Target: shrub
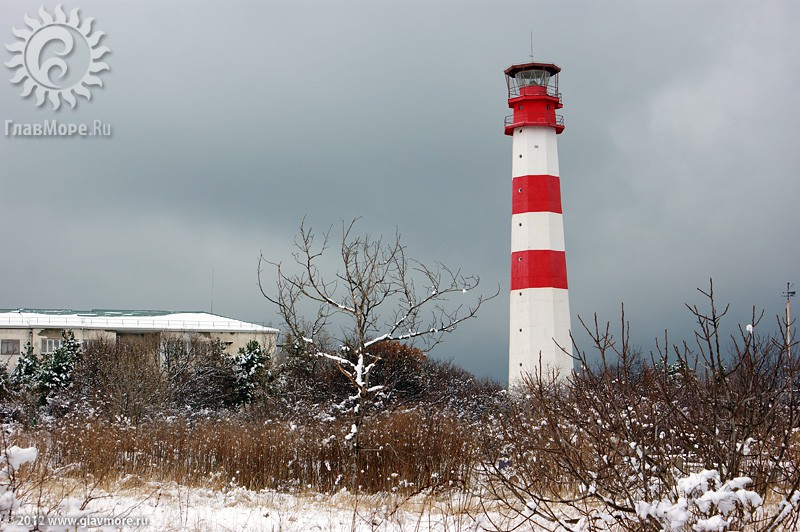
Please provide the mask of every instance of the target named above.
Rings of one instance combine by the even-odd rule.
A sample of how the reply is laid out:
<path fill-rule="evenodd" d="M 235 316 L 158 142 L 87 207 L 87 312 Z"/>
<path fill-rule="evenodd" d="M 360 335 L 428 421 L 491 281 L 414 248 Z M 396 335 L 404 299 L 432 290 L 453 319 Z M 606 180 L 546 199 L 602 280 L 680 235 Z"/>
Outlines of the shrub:
<path fill-rule="evenodd" d="M 187 340 L 183 338 L 171 338 L 162 341 L 162 369 L 169 384 L 172 402 L 175 406 L 184 406 L 195 409 L 215 409 L 236 404 L 236 378 L 231 360 L 224 352 L 224 347 L 218 339 L 210 342 L 203 338 L 192 337 Z"/>
<path fill-rule="evenodd" d="M 690 307 L 698 323 L 698 349 L 672 347 L 676 362 L 668 365 L 665 351 L 652 353 L 649 363 L 629 345 L 624 319 L 619 341 L 597 323 L 589 330 L 600 362 L 592 366 L 582 352 L 580 369 L 562 382 L 546 375 L 532 375 L 510 400 L 506 408 L 492 417 L 483 446 L 490 491 L 519 522 L 535 523 L 538 518 L 565 527 L 579 519 L 578 529 L 593 529 L 595 522 L 618 530 L 727 530 L 729 526 L 751 530 L 795 530 L 800 496 L 800 440 L 795 436 L 800 424 L 800 405 L 795 401 L 793 383 L 800 370 L 800 360 L 787 358 L 784 343 L 777 338 L 764 339 L 743 332 L 731 338 L 728 352 L 720 351 L 720 321 L 725 312 L 718 312 L 709 290 L 710 312 Z M 701 473 L 707 481 L 701 493 L 686 486 Z M 768 508 L 760 508 L 763 500 L 782 501 Z"/>
<path fill-rule="evenodd" d="M 256 340 L 252 340 L 244 347 L 239 349 L 237 353 L 231 359 L 236 384 L 235 399 L 238 404 L 251 402 L 258 391 L 265 386 L 268 374 L 267 368 L 269 361 L 268 355 Z"/>
<path fill-rule="evenodd" d="M 44 355 L 35 373 L 34 383 L 47 395 L 58 390 L 64 389 L 71 385 L 76 364 L 81 356 L 81 343 L 75 339 L 72 330 L 62 331 L 62 344 L 51 353 Z"/>
<path fill-rule="evenodd" d="M 15 367 L 10 376 L 10 383 L 15 388 L 28 387 L 33 381 L 38 371 L 39 363 L 38 357 L 34 354 L 32 345 L 28 342 L 26 345 L 25 351 L 20 357 Z"/>
<path fill-rule="evenodd" d="M 75 402 L 88 402 L 105 413 L 109 418 L 120 417 L 129 419 L 134 422 L 156 415 L 168 408 L 170 395 L 165 377 L 160 368 L 160 342 L 155 337 L 128 337 L 115 342 L 100 340 L 92 343 L 85 351 L 76 369 L 73 398 Z"/>
<path fill-rule="evenodd" d="M 425 390 L 425 375 L 428 358 L 421 350 L 397 341 L 385 341 L 372 345 L 369 349 L 369 355 L 380 358 L 375 368 L 371 373 L 371 383 L 384 386 L 384 395 L 389 397 L 395 402 L 411 401 L 419 398 Z"/>

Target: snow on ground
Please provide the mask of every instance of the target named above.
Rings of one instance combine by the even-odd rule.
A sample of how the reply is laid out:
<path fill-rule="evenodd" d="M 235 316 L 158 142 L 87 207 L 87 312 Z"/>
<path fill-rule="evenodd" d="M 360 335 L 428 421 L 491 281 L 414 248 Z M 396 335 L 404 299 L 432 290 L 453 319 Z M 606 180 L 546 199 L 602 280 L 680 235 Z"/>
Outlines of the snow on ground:
<path fill-rule="evenodd" d="M 144 482 L 131 477 L 117 483 L 107 491 L 91 487 L 91 480 L 50 479 L 40 494 L 38 485 L 18 490 L 19 506 L 13 512 L 10 523 L 0 522 L 0 531 L 29 531 L 37 524 L 41 530 L 54 531 L 80 530 L 193 531 L 221 531 L 341 532 L 348 531 L 480 531 L 516 528 L 585 532 L 589 530 L 616 530 L 612 520 L 597 512 L 595 523 L 573 518 L 559 528 L 554 523 L 541 521 L 526 512 L 510 512 L 474 494 L 456 491 L 446 494 L 424 493 L 410 496 L 388 493 L 356 496 L 344 490 L 332 495 L 309 492 L 290 493 L 271 491 L 252 491 L 235 485 L 224 488 L 191 488 L 173 483 Z M 637 507 L 640 516 L 651 515 L 668 530 L 688 529 L 708 532 L 742 529 L 736 525 L 742 517 L 733 507 L 744 509 L 747 515 L 762 503 L 760 497 L 744 489 L 749 480 L 743 478 L 706 488 L 696 483 L 676 502 L 640 503 Z M 716 472 L 705 471 L 689 480 L 704 482 Z M 526 516 L 536 521 L 524 521 Z"/>
<path fill-rule="evenodd" d="M 190 488 L 173 484 L 160 485 L 149 483 L 134 489 L 119 489 L 111 493 L 95 489 L 89 498 L 79 488 L 72 491 L 71 495 L 40 506 L 38 511 L 35 497 L 25 497 L 20 507 L 14 512 L 11 524 L 0 525 L 0 530 L 18 531 L 30 529 L 35 520 L 46 525 L 45 530 L 112 530 L 206 531 L 317 531 L 464 530 L 480 530 L 491 528 L 477 506 L 473 503 L 467 512 L 471 498 L 461 494 L 439 497 L 420 495 L 410 498 L 389 494 L 356 497 L 345 491 L 332 495 L 307 493 L 296 495 L 267 491 L 256 492 L 238 487 L 221 490 Z"/>
<path fill-rule="evenodd" d="M 204 487 L 188 487 L 169 482 L 159 483 L 129 475 L 121 480 L 105 482 L 73 468 L 71 476 L 65 476 L 69 469 L 45 470 L 45 475 L 37 478 L 20 475 L 20 465 L 36 461 L 37 448 L 12 446 L 0 453 L 0 509 L 0 531 L 46 530 L 271 531 L 391 531 L 395 530 L 474 531 L 523 528 L 539 529 L 543 523 L 529 511 L 537 506 L 533 500 L 521 507 L 509 500 L 511 507 L 471 493 L 454 490 L 446 493 L 424 492 L 407 496 L 399 493 L 355 494 L 343 489 L 334 495 L 302 491 L 286 492 L 248 490 L 232 482 L 220 488 L 214 475 Z M 692 530 L 711 532 L 739 529 L 764 509 L 762 496 L 747 489 L 753 483 L 749 477 L 739 477 L 723 482 L 717 470 L 701 470 L 677 481 L 677 500 L 639 501 L 635 509 L 640 519 L 659 522 L 665 530 Z M 600 508 L 588 508 L 580 520 L 564 506 L 559 528 L 573 532 L 615 529 L 614 518 L 601 513 Z M 797 501 L 794 497 L 786 504 L 793 508 Z M 546 530 L 554 530 L 556 523 L 550 522 Z"/>

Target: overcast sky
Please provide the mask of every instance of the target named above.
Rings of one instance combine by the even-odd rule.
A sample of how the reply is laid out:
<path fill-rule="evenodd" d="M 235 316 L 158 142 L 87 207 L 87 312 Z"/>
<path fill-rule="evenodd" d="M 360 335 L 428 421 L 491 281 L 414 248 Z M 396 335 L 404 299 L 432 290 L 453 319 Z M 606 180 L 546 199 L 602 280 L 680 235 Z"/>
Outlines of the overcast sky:
<path fill-rule="evenodd" d="M 235 318 L 281 326 L 275 310 L 259 293 L 256 282 L 257 256 L 287 260 L 301 219 L 321 229 L 356 216 L 363 217 L 362 229 L 375 235 L 401 232 L 409 255 L 429 263 L 437 261 L 480 275 L 487 294 L 501 286 L 501 295 L 432 352 L 481 375 L 506 380 L 512 142 L 503 133 L 503 117 L 508 113 L 503 69 L 529 59 L 531 30 L 535 59 L 560 65 L 566 130 L 558 139 L 573 328 L 579 316 L 617 322 L 623 301 L 635 343 L 647 350 L 666 328 L 676 340 L 690 337 L 691 321 L 683 303 L 703 303 L 697 290 L 713 278 L 719 302 L 732 303 L 728 327 L 749 323 L 752 304 L 767 311 L 762 330 L 774 329 L 786 281 L 799 281 L 798 216 L 800 149 L 800 3 L 794 1 L 444 2 L 83 1 L 63 5 L 95 19 L 93 30 L 102 30 L 110 71 L 101 74 L 105 87 L 92 89 L 93 99 L 58 111 L 22 97 L 8 67 L 0 84 L 0 119 L 21 122 L 101 120 L 112 125 L 111 138 L 0 138 L 1 229 L 0 246 L 0 307 L 210 310 L 214 271 L 213 312 Z M 36 19 L 41 2 L 4 0 L 0 6 L 0 31 L 4 44 L 16 41 L 10 28 L 24 28 L 24 14 Z M 4 49 L 3 63 L 15 55 Z"/>

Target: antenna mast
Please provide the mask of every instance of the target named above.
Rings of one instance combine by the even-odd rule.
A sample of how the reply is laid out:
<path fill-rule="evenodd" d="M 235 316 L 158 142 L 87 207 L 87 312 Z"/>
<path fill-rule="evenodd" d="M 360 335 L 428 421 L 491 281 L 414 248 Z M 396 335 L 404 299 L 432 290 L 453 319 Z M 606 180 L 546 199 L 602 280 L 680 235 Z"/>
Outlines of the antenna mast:
<path fill-rule="evenodd" d="M 791 357 L 790 356 L 791 340 L 791 325 L 790 302 L 791 297 L 795 296 L 796 291 L 792 290 L 793 283 L 787 282 L 787 286 L 786 290 L 783 294 L 786 298 L 786 342 L 787 358 Z"/>
<path fill-rule="evenodd" d="M 215 270 L 216 269 L 212 268 L 211 281 L 211 298 L 210 313 L 213 314 L 213 310 L 214 290 L 214 276 Z"/>
<path fill-rule="evenodd" d="M 532 62 L 534 58 L 533 47 L 533 32 L 531 29 L 530 34 L 530 55 L 529 55 L 531 62 Z"/>

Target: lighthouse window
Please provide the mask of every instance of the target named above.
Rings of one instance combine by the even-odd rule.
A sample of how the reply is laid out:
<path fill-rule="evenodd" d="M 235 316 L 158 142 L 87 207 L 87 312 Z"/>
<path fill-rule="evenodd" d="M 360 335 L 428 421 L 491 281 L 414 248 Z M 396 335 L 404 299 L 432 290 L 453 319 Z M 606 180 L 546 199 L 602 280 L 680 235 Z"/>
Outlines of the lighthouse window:
<path fill-rule="evenodd" d="M 550 106 L 548 103 L 546 106 L 547 111 L 548 110 L 550 110 Z"/>
<path fill-rule="evenodd" d="M 522 227 L 523 224 L 521 223 L 519 223 L 519 227 Z"/>
<path fill-rule="evenodd" d="M 522 158 L 522 154 L 519 154 L 519 158 Z"/>
<path fill-rule="evenodd" d="M 522 257 L 518 257 L 518 261 L 522 262 L 520 261 L 522 261 Z"/>
<path fill-rule="evenodd" d="M 520 328 L 519 331 L 520 332 L 522 332 L 524 330 Z"/>
<path fill-rule="evenodd" d="M 518 108 L 518 110 L 522 110 L 523 106 L 520 104 Z"/>
<path fill-rule="evenodd" d="M 522 187 L 518 188 L 518 193 L 522 193 L 522 188 L 520 188 Z"/>

